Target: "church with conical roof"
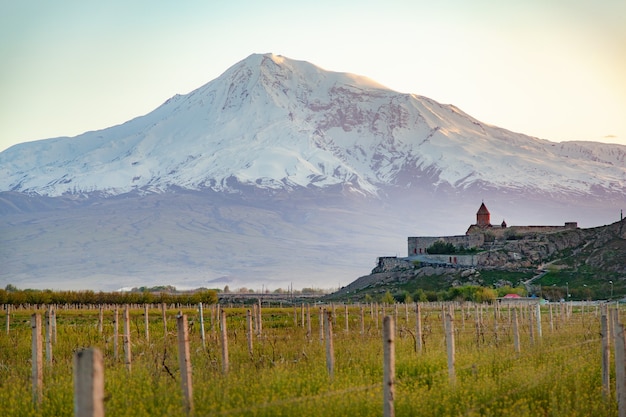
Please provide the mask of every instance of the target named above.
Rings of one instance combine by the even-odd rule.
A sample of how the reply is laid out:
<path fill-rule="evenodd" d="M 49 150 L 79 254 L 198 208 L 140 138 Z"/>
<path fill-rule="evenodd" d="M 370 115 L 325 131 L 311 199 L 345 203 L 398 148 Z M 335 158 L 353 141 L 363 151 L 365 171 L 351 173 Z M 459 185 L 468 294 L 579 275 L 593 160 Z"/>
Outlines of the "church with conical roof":
<path fill-rule="evenodd" d="M 519 239 L 526 235 L 551 233 L 569 229 L 577 228 L 577 222 L 567 222 L 562 226 L 508 226 L 504 220 L 500 224 L 492 225 L 491 220 L 491 214 L 483 201 L 476 214 L 476 223 L 471 225 L 464 235 L 436 237 L 408 237 L 408 257 L 433 257 L 427 250 L 436 242 L 442 242 L 452 244 L 460 254 L 472 248 L 487 250 L 487 243 L 491 249 L 497 242 L 513 239 Z M 465 260 L 463 256 L 446 256 L 447 262 L 451 264 L 464 264 L 468 262 L 474 265 L 477 259 L 474 255 L 468 257 L 469 261 Z"/>
<path fill-rule="evenodd" d="M 489 227 L 491 226 L 490 219 L 490 213 L 486 206 L 485 205 L 483 201 L 477 213 L 477 220 L 476 225 L 479 227 Z"/>
<path fill-rule="evenodd" d="M 470 226 L 465 234 L 479 233 L 483 232 L 487 229 L 505 229 L 507 226 L 506 222 L 503 220 L 499 226 L 495 226 L 491 224 L 491 215 L 483 201 L 476 214 L 476 223 Z"/>

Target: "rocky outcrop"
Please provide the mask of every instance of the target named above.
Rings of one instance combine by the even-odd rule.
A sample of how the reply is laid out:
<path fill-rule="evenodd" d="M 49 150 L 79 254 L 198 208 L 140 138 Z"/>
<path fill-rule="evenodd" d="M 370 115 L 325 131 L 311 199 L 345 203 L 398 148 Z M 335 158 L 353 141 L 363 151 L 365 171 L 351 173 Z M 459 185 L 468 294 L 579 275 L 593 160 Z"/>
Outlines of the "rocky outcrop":
<path fill-rule="evenodd" d="M 357 291 L 380 288 L 385 288 L 394 283 L 400 284 L 414 279 L 435 276 L 452 286 L 467 284 L 482 285 L 480 269 L 522 270 L 546 268 L 550 265 L 557 268 L 576 268 L 585 265 L 599 271 L 606 271 L 626 275 L 626 221 L 622 220 L 613 224 L 589 229 L 570 229 L 552 233 L 538 234 L 530 234 L 514 239 L 495 240 L 484 247 L 485 251 L 476 254 L 479 264 L 475 267 L 461 267 L 450 265 L 429 265 L 418 262 L 414 264 L 405 258 L 389 257 L 381 257 L 370 275 L 362 276 L 333 295 L 337 296 L 353 294 Z M 513 285 L 507 281 L 495 283 L 496 286 Z"/>
<path fill-rule="evenodd" d="M 570 256 L 582 253 L 586 248 L 601 249 L 605 247 L 608 242 L 616 239 L 621 240 L 626 239 L 626 228 L 624 228 L 624 220 L 610 225 L 588 229 L 571 229 L 553 233 L 539 234 L 529 234 L 520 239 L 512 240 L 497 240 L 485 247 L 486 251 L 477 255 L 479 267 L 495 267 L 508 269 L 536 267 L 540 268 L 545 264 L 556 260 L 556 257 Z"/>

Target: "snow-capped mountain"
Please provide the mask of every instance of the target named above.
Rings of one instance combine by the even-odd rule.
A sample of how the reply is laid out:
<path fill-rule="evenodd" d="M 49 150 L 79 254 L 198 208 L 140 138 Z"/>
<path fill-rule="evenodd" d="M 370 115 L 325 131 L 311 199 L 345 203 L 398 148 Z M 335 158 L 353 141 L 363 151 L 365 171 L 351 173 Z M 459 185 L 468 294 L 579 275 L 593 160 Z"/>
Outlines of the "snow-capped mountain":
<path fill-rule="evenodd" d="M 366 195 L 374 195 L 389 187 L 411 188 L 424 181 L 433 186 L 462 190 L 474 187 L 503 188 L 553 194 L 622 194 L 626 189 L 626 146 L 581 142 L 553 143 L 481 123 L 452 105 L 443 105 L 424 97 L 392 91 L 364 77 L 327 71 L 308 63 L 270 54 L 251 56 L 236 64 L 216 79 L 186 95 L 176 95 L 152 112 L 121 125 L 71 138 L 64 137 L 20 144 L 0 153 L 0 191 L 16 191 L 50 196 L 96 192 L 113 195 L 136 191 L 164 191 L 174 187 L 199 190 L 232 191 L 240 184 L 271 190 L 338 186 Z"/>
<path fill-rule="evenodd" d="M 0 288 L 10 283 L 22 288 L 54 288 L 103 289 L 170 284 L 181 287 L 245 286 L 249 288 L 333 287 L 370 272 L 378 256 L 406 255 L 406 236 L 462 234 L 473 221 L 481 199 L 485 200 L 496 223 L 505 218 L 510 225 L 579 223 L 584 228 L 617 221 L 626 202 L 626 146 L 584 142 L 550 142 L 481 123 L 455 107 L 420 96 L 395 92 L 361 76 L 326 71 L 307 63 L 265 53 L 246 58 L 209 83 L 188 94 L 174 96 L 152 112 L 118 126 L 79 135 L 19 144 L 0 153 Z"/>

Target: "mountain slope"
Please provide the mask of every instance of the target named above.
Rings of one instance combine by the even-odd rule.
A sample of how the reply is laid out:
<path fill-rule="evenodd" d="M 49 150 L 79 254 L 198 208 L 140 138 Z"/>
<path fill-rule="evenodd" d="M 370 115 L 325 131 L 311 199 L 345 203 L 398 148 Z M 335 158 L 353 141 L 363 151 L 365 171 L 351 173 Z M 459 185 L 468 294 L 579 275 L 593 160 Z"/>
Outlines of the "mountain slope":
<path fill-rule="evenodd" d="M 233 289 L 245 287 L 257 290 L 262 288 L 312 287 L 329 288 L 347 282 L 371 269 L 378 253 L 403 248 L 401 236 L 404 225 L 401 218 L 379 221 L 386 212 L 384 208 L 344 200 L 316 199 L 307 194 L 294 199 L 257 199 L 219 193 L 178 190 L 139 196 L 126 195 L 106 198 L 93 197 L 80 201 L 65 199 L 53 207 L 29 207 L 22 203 L 20 213 L 3 214 L 0 218 L 0 287 L 12 284 L 20 288 L 91 289 L 115 290 L 122 287 L 167 284 L 182 288 L 222 288 L 227 284 Z M 41 197 L 30 198 L 37 202 Z"/>
<path fill-rule="evenodd" d="M 461 190 L 474 187 L 492 187 L 561 194 L 622 194 L 626 187 L 625 146 L 576 142 L 558 144 L 515 133 L 479 122 L 453 106 L 440 104 L 425 97 L 396 93 L 364 77 L 325 71 L 307 63 L 267 54 L 250 56 L 232 67 L 219 77 L 189 94 L 174 96 L 152 112 L 121 125 L 71 138 L 59 138 L 21 144 L 0 153 L 0 190 L 25 192 L 53 196 L 97 192 L 114 195 L 132 191 L 164 191 L 173 186 L 233 192 L 239 183 L 269 190 L 335 186 L 340 185 L 364 195 L 375 195 L 387 187 L 412 187 L 424 183 Z"/>

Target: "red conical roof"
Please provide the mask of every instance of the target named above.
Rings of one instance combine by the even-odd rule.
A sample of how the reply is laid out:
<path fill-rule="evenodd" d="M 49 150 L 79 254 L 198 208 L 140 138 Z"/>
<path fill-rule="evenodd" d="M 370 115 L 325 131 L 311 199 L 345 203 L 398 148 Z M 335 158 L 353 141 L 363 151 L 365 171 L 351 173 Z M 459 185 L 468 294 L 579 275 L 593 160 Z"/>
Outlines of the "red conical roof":
<path fill-rule="evenodd" d="M 484 203 L 485 202 L 483 202 L 480 207 L 477 213 L 477 215 L 489 215 L 490 213 Z"/>

